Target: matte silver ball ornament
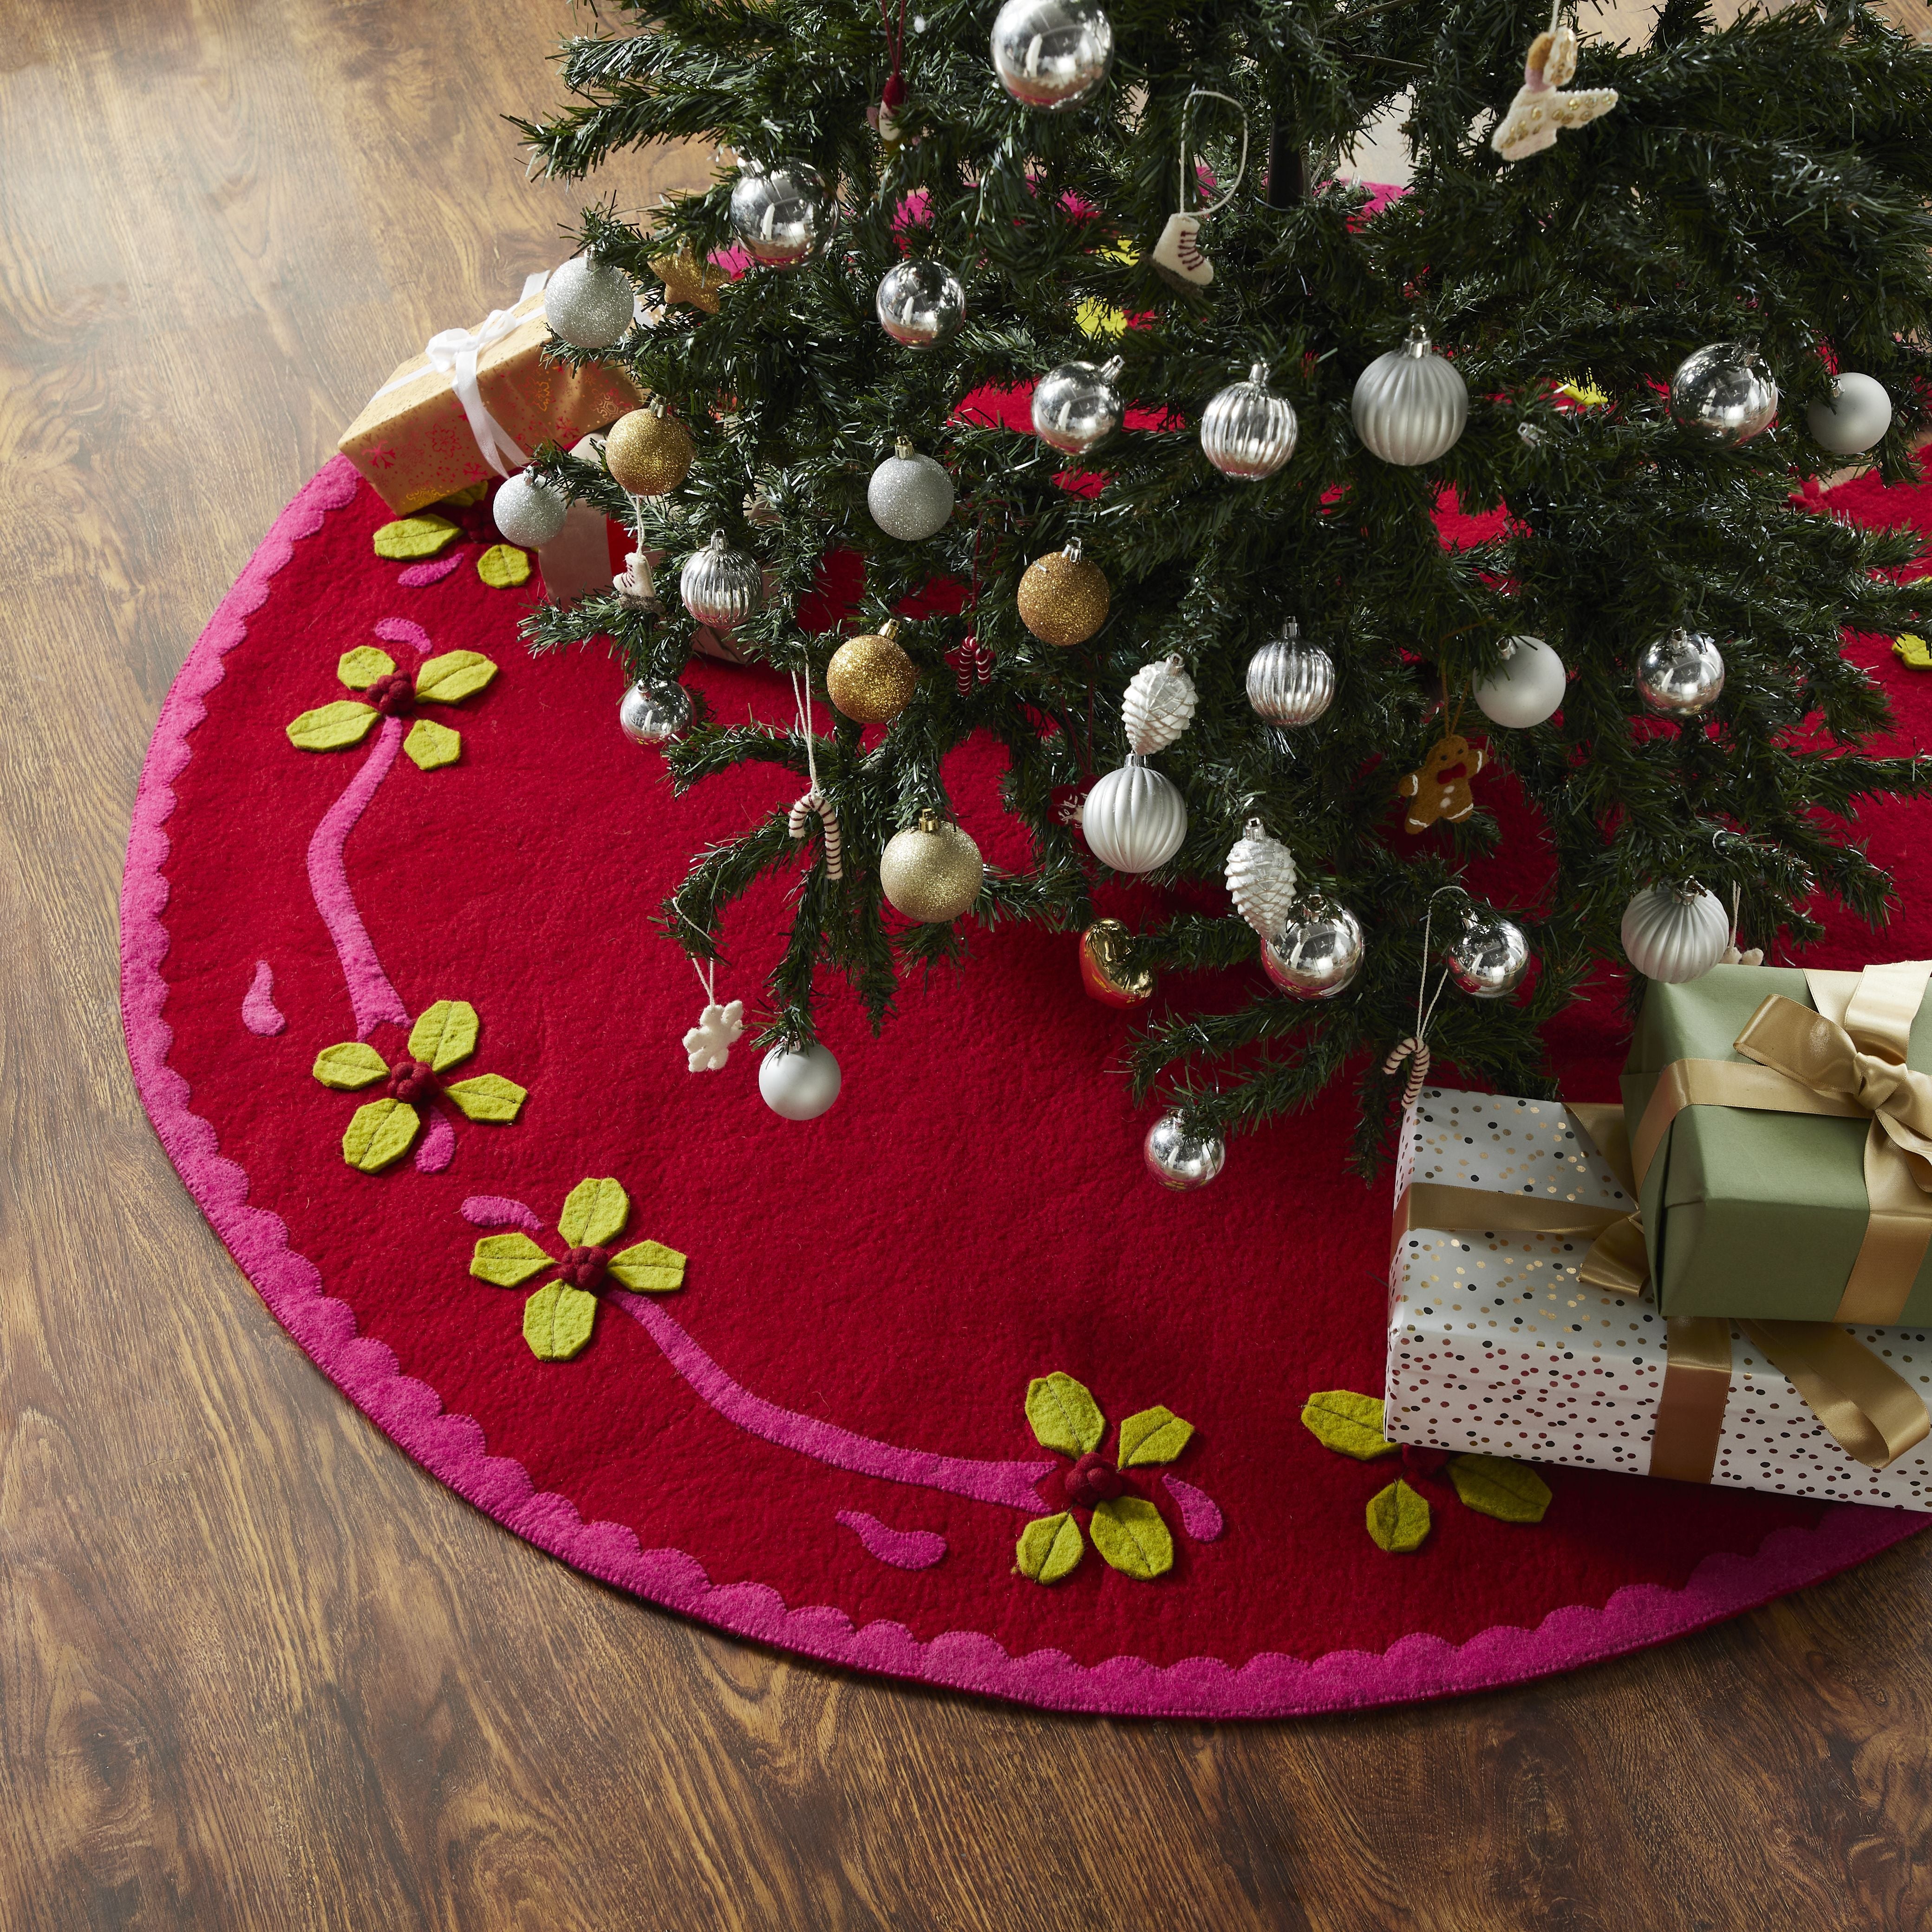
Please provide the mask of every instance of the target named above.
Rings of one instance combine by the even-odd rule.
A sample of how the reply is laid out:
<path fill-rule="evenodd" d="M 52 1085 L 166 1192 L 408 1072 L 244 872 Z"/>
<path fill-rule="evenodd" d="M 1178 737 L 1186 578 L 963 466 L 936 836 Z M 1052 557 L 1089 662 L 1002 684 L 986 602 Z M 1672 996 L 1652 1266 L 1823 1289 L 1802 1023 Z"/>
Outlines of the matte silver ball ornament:
<path fill-rule="evenodd" d="M 1102 365 L 1078 361 L 1059 365 L 1042 376 L 1036 385 L 1031 402 L 1031 420 L 1035 434 L 1051 446 L 1066 454 L 1084 453 L 1120 426 L 1124 404 L 1115 382 L 1125 364 L 1118 356 Z"/>
<path fill-rule="evenodd" d="M 1226 1148 L 1220 1137 L 1190 1126 L 1184 1113 L 1174 1110 L 1162 1115 L 1151 1125 L 1144 1142 L 1144 1156 L 1148 1169 L 1163 1186 L 1176 1191 L 1189 1191 L 1205 1186 L 1220 1174 L 1225 1162 Z"/>
<path fill-rule="evenodd" d="M 1400 466 L 1415 466 L 1436 460 L 1457 442 L 1466 424 L 1468 406 L 1467 382 L 1453 364 L 1435 351 L 1418 324 L 1400 347 L 1375 358 L 1358 377 L 1352 394 L 1352 413 L 1356 434 L 1370 452 L 1382 460 Z"/>
<path fill-rule="evenodd" d="M 770 1048 L 761 1063 L 758 1077 L 760 1094 L 767 1106 L 785 1119 L 802 1121 L 820 1117 L 837 1101 L 842 1083 L 842 1073 L 836 1058 L 821 1042 L 801 1051 L 780 1045 Z"/>
<path fill-rule="evenodd" d="M 1672 379 L 1669 399 L 1672 416 L 1681 424 L 1723 446 L 1734 447 L 1748 441 L 1768 427 L 1778 413 L 1779 388 L 1753 344 L 1727 342 L 1709 345 L 1694 352 L 1681 364 Z"/>
<path fill-rule="evenodd" d="M 1563 704 L 1567 690 L 1567 669 L 1556 652 L 1540 638 L 1521 634 L 1503 641 L 1504 663 L 1496 672 L 1474 684 L 1472 694 L 1478 706 L 1492 722 L 1510 728 L 1527 728 L 1546 722 Z"/>
<path fill-rule="evenodd" d="M 614 266 L 581 256 L 565 263 L 551 274 L 544 290 L 544 312 L 547 322 L 556 335 L 573 346 L 590 351 L 605 349 L 617 343 L 632 326 L 637 292 L 628 277 Z"/>
<path fill-rule="evenodd" d="M 873 520 L 886 534 L 904 541 L 919 541 L 933 536 L 945 526 L 952 514 L 956 499 L 953 482 L 944 467 L 934 458 L 916 452 L 909 439 L 898 438 L 894 455 L 883 460 L 873 472 L 868 486 L 868 506 Z"/>
<path fill-rule="evenodd" d="M 1500 914 L 1474 914 L 1445 950 L 1444 960 L 1450 976 L 1463 992 L 1480 1000 L 1501 998 L 1515 991 L 1527 974 L 1531 956 L 1526 936 L 1520 926 Z"/>
<path fill-rule="evenodd" d="M 1262 945 L 1262 962 L 1268 978 L 1278 989 L 1296 998 L 1310 1000 L 1335 998 L 1346 989 L 1358 973 L 1365 953 L 1365 941 L 1360 924 L 1346 908 L 1312 895 L 1292 908 L 1280 931 Z"/>
<path fill-rule="evenodd" d="M 1290 620 L 1281 637 L 1262 646 L 1250 658 L 1245 674 L 1248 702 L 1258 716 L 1277 726 L 1293 728 L 1306 725 L 1322 716 L 1331 704 L 1335 688 L 1335 666 L 1329 654 L 1320 646 L 1301 644 L 1299 623 Z"/>
<path fill-rule="evenodd" d="M 1056 112 L 1072 106 L 1093 93 L 1106 78 L 1113 56 L 1114 38 L 1108 16 L 1095 0 L 1006 0 L 996 16 L 991 35 L 991 56 L 998 76 L 1007 92 L 1023 106 Z"/>
<path fill-rule="evenodd" d="M 687 611 L 696 622 L 717 628 L 731 629 L 760 609 L 764 601 L 763 572 L 751 559 L 729 547 L 722 532 L 714 532 L 707 546 L 693 553 L 683 565 L 680 576 L 680 597 Z"/>
<path fill-rule="evenodd" d="M 1265 362 L 1256 362 L 1246 380 L 1223 387 L 1210 401 L 1202 418 L 1199 435 L 1204 454 L 1216 470 L 1235 481 L 1258 481 L 1274 475 L 1287 463 L 1296 446 L 1299 424 L 1292 404 L 1268 388 L 1269 367 Z"/>
<path fill-rule="evenodd" d="M 1862 374 L 1844 371 L 1834 378 L 1831 398 L 1809 404 L 1807 423 L 1813 439 L 1832 453 L 1844 455 L 1861 454 L 1874 447 L 1890 428 L 1893 411 L 1888 393 L 1876 380 Z"/>
<path fill-rule="evenodd" d="M 875 308 L 880 323 L 889 336 L 904 346 L 922 350 L 943 344 L 957 334 L 966 315 L 966 294 L 958 278 L 941 263 L 929 260 L 911 260 L 899 262 L 880 279 L 875 293 Z"/>
<path fill-rule="evenodd" d="M 1640 652 L 1634 668 L 1635 682 L 1640 698 L 1648 710 L 1678 719 L 1696 716 L 1709 709 L 1724 690 L 1726 666 L 1716 642 L 1708 636 L 1679 628 L 1653 640 Z"/>
<path fill-rule="evenodd" d="M 1730 920 L 1718 896 L 1694 880 L 1682 885 L 1657 885 L 1637 893 L 1622 920 L 1620 936 L 1624 952 L 1636 970 L 1649 979 L 1667 983 L 1682 983 L 1698 978 L 1717 964 L 1730 942 Z"/>
<path fill-rule="evenodd" d="M 497 531 L 508 542 L 530 549 L 539 549 L 559 535 L 568 514 L 569 502 L 564 493 L 536 479 L 526 470 L 512 476 L 500 485 L 492 502 L 492 514 Z"/>
<path fill-rule="evenodd" d="M 1083 806 L 1080 826 L 1088 847 L 1097 859 L 1117 872 L 1138 875 L 1155 869 L 1173 857 L 1185 841 L 1189 818 L 1184 800 L 1172 782 L 1138 755 L 1130 755 L 1124 766 L 1102 776 L 1088 794 Z"/>
<path fill-rule="evenodd" d="M 829 231 L 832 210 L 831 200 L 818 170 L 802 160 L 782 160 L 767 166 L 748 158 L 741 160 L 730 196 L 730 212 L 734 230 L 757 262 L 771 267 L 791 267 L 807 260 L 814 254 Z"/>
<path fill-rule="evenodd" d="M 628 687 L 620 703 L 620 724 L 627 737 L 640 746 L 661 745 L 677 736 L 690 727 L 694 713 L 691 697 L 682 685 L 675 680 L 659 684 L 641 680 Z"/>

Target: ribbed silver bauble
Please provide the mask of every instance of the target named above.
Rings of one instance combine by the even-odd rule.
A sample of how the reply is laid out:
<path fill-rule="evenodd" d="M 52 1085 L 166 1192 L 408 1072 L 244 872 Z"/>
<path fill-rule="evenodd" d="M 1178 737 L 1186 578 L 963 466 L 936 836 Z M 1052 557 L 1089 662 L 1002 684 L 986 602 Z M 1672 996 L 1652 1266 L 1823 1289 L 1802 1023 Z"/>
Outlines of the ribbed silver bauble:
<path fill-rule="evenodd" d="M 1679 718 L 1695 716 L 1709 709 L 1721 693 L 1726 680 L 1726 664 L 1716 642 L 1708 636 L 1677 628 L 1648 644 L 1639 655 L 1634 669 L 1635 685 L 1643 703 L 1652 712 Z"/>
<path fill-rule="evenodd" d="M 1177 1110 L 1162 1115 L 1152 1124 L 1144 1142 L 1144 1156 L 1148 1171 L 1166 1187 L 1179 1192 L 1204 1186 L 1220 1174 L 1225 1162 L 1226 1146 L 1220 1137 L 1190 1127 L 1184 1114 Z"/>
<path fill-rule="evenodd" d="M 1479 708 L 1493 723 L 1514 728 L 1526 728 L 1546 722 L 1563 704 L 1567 689 L 1567 670 L 1559 656 L 1542 638 L 1521 634 L 1503 641 L 1505 662 L 1496 673 L 1474 685 L 1472 694 Z"/>
<path fill-rule="evenodd" d="M 1140 757 L 1131 754 L 1124 766 L 1103 776 L 1088 794 L 1082 810 L 1082 829 L 1090 849 L 1102 862 L 1120 872 L 1138 874 L 1155 869 L 1173 857 L 1184 842 L 1189 820 L 1185 802 L 1177 786 Z"/>
<path fill-rule="evenodd" d="M 1278 934 L 1262 944 L 1262 961 L 1267 975 L 1277 988 L 1303 1000 L 1325 999 L 1339 995 L 1352 981 L 1360 968 L 1366 945 L 1360 924 L 1346 908 L 1318 896 L 1311 896 L 1293 908 Z"/>
<path fill-rule="evenodd" d="M 632 326 L 635 308 L 636 291 L 628 276 L 614 266 L 580 256 L 565 263 L 550 274 L 544 292 L 544 310 L 546 320 L 555 334 L 574 347 L 591 350 L 608 348 L 620 340 Z"/>
<path fill-rule="evenodd" d="M 1445 950 L 1445 962 L 1450 976 L 1463 992 L 1477 999 L 1496 999 L 1508 994 L 1520 985 L 1528 970 L 1531 956 L 1526 937 L 1520 926 L 1500 914 L 1485 914 L 1472 916 Z"/>
<path fill-rule="evenodd" d="M 1412 467 L 1436 460 L 1455 444 L 1466 424 L 1468 404 L 1467 385 L 1457 368 L 1433 350 L 1426 334 L 1418 325 L 1400 347 L 1378 357 L 1361 373 L 1352 392 L 1352 413 L 1356 434 L 1372 454 L 1391 464 Z"/>
<path fill-rule="evenodd" d="M 1124 401 L 1114 383 L 1124 364 L 1118 356 L 1101 365 L 1080 361 L 1059 365 L 1039 379 L 1031 401 L 1031 422 L 1036 435 L 1055 448 L 1068 454 L 1084 453 L 1119 426 L 1124 412 Z"/>
<path fill-rule="evenodd" d="M 1876 380 L 1860 373 L 1843 372 L 1834 379 L 1831 398 L 1813 402 L 1808 409 L 1808 424 L 1813 439 L 1834 454 L 1850 455 L 1868 451 L 1882 439 L 1890 425 L 1893 412 L 1889 394 Z"/>
<path fill-rule="evenodd" d="M 528 548 L 538 549 L 551 542 L 561 530 L 568 514 L 568 500 L 562 492 L 533 478 L 526 470 L 510 476 L 498 489 L 490 506 L 496 527 L 506 542 Z"/>
<path fill-rule="evenodd" d="M 916 452 L 909 439 L 897 440 L 895 454 L 883 460 L 874 470 L 868 488 L 868 506 L 873 520 L 886 534 L 905 541 L 918 541 L 934 535 L 944 526 L 952 514 L 956 498 L 952 480 L 944 466 L 931 457 Z"/>
<path fill-rule="evenodd" d="M 1092 93 L 1106 79 L 1113 56 L 1113 32 L 1107 14 L 1094 0 L 1006 0 L 996 16 L 991 36 L 992 59 L 1001 84 L 1014 99 L 1028 106 L 1052 111 L 1070 108 Z"/>
<path fill-rule="evenodd" d="M 688 557 L 680 572 L 680 592 L 685 608 L 697 622 L 719 628 L 731 629 L 761 608 L 764 600 L 763 573 L 752 560 L 729 547 L 722 532 L 715 532 L 706 546 Z"/>
<path fill-rule="evenodd" d="M 640 680 L 628 688 L 620 704 L 620 724 L 626 735 L 639 746 L 660 745 L 681 734 L 691 724 L 694 710 L 689 694 L 680 682 L 654 683 Z"/>
<path fill-rule="evenodd" d="M 932 348 L 951 339 L 959 330 L 966 314 L 966 295 L 959 279 L 943 264 L 927 259 L 902 261 L 881 278 L 875 294 L 876 312 L 883 328 L 896 342 L 916 349 Z"/>
<path fill-rule="evenodd" d="M 1623 948 L 1633 967 L 1647 978 L 1668 983 L 1680 983 L 1698 978 L 1716 964 L 1730 942 L 1730 922 L 1724 906 L 1716 895 L 1693 881 L 1682 886 L 1654 886 L 1636 895 L 1622 918 L 1620 935 Z"/>
<path fill-rule="evenodd" d="M 1291 403 L 1268 389 L 1269 365 L 1257 362 L 1246 380 L 1223 387 L 1210 400 L 1203 414 L 1199 431 L 1202 448 L 1210 464 L 1222 474 L 1238 481 L 1262 480 L 1277 472 L 1293 454 L 1298 434 L 1298 416 Z"/>
<path fill-rule="evenodd" d="M 767 266 L 786 268 L 804 262 L 814 253 L 829 230 L 832 206 L 821 177 L 815 168 L 802 161 L 783 160 L 767 166 L 748 158 L 742 160 L 730 196 L 730 213 L 734 229 L 756 260 Z"/>
<path fill-rule="evenodd" d="M 1670 412 L 1678 422 L 1725 446 L 1741 446 L 1768 428 L 1777 414 L 1779 398 L 1778 386 L 1763 364 L 1755 345 L 1730 341 L 1710 345 L 1693 353 L 1680 364 L 1672 378 L 1670 393 Z"/>
<path fill-rule="evenodd" d="M 1250 658 L 1245 675 L 1248 700 L 1257 715 L 1276 725 L 1290 728 L 1306 725 L 1322 716 L 1333 700 L 1336 669 L 1329 653 L 1318 646 L 1301 644 L 1298 623 L 1291 620 L 1281 637 L 1258 648 Z"/>

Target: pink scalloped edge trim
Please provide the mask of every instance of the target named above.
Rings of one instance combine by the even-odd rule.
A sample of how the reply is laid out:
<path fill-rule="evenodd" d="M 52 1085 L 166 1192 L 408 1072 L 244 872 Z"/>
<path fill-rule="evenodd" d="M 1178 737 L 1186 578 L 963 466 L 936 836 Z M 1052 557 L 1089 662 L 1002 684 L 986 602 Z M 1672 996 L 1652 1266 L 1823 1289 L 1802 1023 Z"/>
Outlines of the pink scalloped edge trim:
<path fill-rule="evenodd" d="M 356 494 L 357 472 L 339 455 L 323 468 L 285 510 L 203 632 L 164 702 L 136 794 L 122 896 L 122 1018 L 136 1087 L 160 1141 L 191 1196 L 277 1319 L 350 1400 L 424 1468 L 508 1530 L 593 1577 L 740 1636 L 844 1666 L 1066 1711 L 1154 1717 L 1262 1718 L 1304 1714 L 1478 1691 L 1600 1660 L 1689 1633 L 1857 1564 L 1925 1526 L 1924 1515 L 1850 1504 L 1834 1505 L 1814 1528 L 1775 1531 L 1754 1555 L 1708 1556 L 1681 1590 L 1640 1584 L 1618 1589 L 1601 1609 L 1574 1605 L 1550 1612 L 1534 1630 L 1499 1624 L 1459 1644 L 1414 1633 L 1379 1652 L 1336 1649 L 1312 1660 L 1263 1652 L 1238 1667 L 1203 1655 L 1162 1667 L 1127 1654 L 1087 1666 L 1052 1648 L 1014 1656 L 986 1634 L 955 1630 L 922 1642 L 900 1623 L 882 1620 L 859 1626 L 834 1606 L 788 1607 L 775 1589 L 753 1582 L 714 1586 L 696 1559 L 673 1549 L 645 1550 L 627 1526 L 584 1520 L 566 1498 L 538 1491 L 520 1462 L 490 1454 L 474 1419 L 447 1412 L 433 1388 L 404 1373 L 386 1345 L 357 1335 L 350 1308 L 326 1294 L 315 1264 L 291 1248 L 280 1218 L 248 1204 L 248 1175 L 220 1153 L 214 1127 L 191 1111 L 188 1083 L 166 1064 L 172 1033 L 164 1020 L 167 821 L 206 697 L 296 545 Z"/>

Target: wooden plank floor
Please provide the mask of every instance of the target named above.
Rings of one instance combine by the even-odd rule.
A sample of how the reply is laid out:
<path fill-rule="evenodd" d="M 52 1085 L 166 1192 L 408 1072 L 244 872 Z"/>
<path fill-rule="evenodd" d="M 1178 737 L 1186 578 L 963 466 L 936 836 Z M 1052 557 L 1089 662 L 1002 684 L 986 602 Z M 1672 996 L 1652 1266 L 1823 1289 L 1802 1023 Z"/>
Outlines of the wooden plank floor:
<path fill-rule="evenodd" d="M 497 304 L 554 246 L 571 196 L 523 182 L 498 114 L 550 98 L 543 53 L 568 16 L 548 0 L 0 0 L 0 1928 L 14 1932 L 100 1928 L 677 1932 L 1405 1928 L 1405 1932 L 1920 1927 L 1932 1913 L 1932 1652 L 1923 1539 L 1841 1579 L 1676 1646 L 1525 1691 L 1335 1721 L 1242 1727 L 1070 1722 L 839 1676 L 723 1640 L 589 1584 L 504 1534 L 417 1471 L 324 1383 L 233 1270 L 176 1182 L 134 1101 L 117 1023 L 116 902 L 130 800 L 158 704 L 196 634 L 271 520 L 406 346 Z M 655 183 L 634 161 L 612 184 L 641 207 Z"/>

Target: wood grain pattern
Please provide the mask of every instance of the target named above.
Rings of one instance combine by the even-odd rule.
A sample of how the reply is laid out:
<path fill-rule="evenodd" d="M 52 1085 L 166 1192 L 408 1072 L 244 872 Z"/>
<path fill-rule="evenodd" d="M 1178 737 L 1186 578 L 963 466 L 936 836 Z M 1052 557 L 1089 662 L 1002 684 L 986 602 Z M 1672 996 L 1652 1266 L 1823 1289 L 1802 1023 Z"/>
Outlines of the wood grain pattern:
<path fill-rule="evenodd" d="M 1114 1932 L 1114 1928 L 1711 1930 L 1920 1926 L 1932 1912 L 1932 1648 L 1924 1617 L 1932 1549 L 1910 1544 L 1850 1576 L 1677 1646 L 1525 1691 L 1340 1720 L 1254 1727 L 1066 1721 L 835 1675 L 727 1642 L 589 1584 L 506 1536 L 419 1472 L 327 1387 L 236 1275 L 175 1180 L 134 1100 L 117 1024 L 116 904 L 128 816 L 155 711 L 191 640 L 272 518 L 409 344 L 494 305 L 554 248 L 574 196 L 522 180 L 499 114 L 549 98 L 544 51 L 568 16 L 552 0 L 0 0 L 0 1928 L 14 1932 L 122 1928 L 844 1932 Z M 620 167 L 613 185 L 641 207 L 674 168 L 702 179 L 704 156 Z"/>

